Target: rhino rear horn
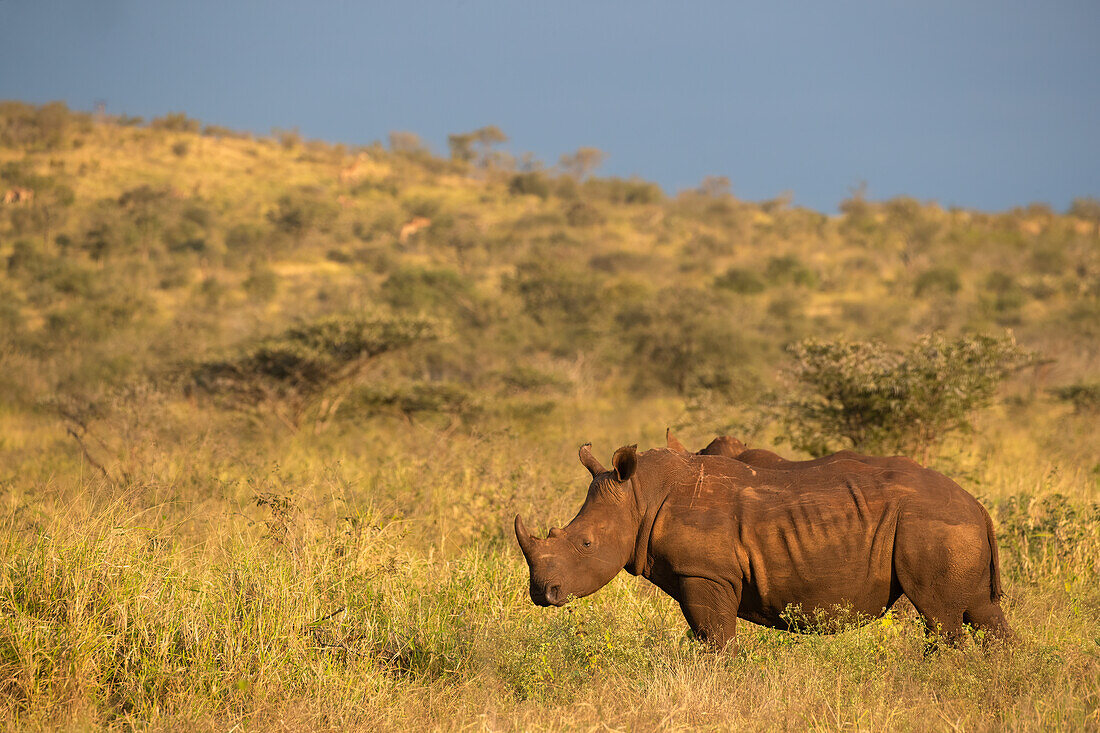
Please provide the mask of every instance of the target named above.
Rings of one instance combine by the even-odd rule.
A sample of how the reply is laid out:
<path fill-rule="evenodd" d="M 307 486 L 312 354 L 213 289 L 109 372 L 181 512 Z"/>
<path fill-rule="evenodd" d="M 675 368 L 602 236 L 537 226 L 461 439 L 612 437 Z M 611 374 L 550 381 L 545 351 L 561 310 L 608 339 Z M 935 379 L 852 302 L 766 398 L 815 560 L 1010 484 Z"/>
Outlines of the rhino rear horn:
<path fill-rule="evenodd" d="M 603 466 L 594 456 L 591 451 L 591 443 L 585 443 L 580 448 L 578 454 L 581 462 L 589 471 L 593 477 L 607 471 Z"/>
<path fill-rule="evenodd" d="M 671 433 L 671 429 L 670 427 L 666 429 L 666 443 L 668 448 L 674 451 L 684 453 L 689 453 L 688 449 Z"/>

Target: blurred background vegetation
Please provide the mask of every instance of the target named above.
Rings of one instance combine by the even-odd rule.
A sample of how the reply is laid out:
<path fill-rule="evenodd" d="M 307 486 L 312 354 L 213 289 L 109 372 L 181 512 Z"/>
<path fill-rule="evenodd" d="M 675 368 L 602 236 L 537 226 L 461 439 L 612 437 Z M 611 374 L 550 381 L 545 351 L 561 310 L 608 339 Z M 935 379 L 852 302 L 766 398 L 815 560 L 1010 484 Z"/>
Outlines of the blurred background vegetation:
<path fill-rule="evenodd" d="M 721 431 L 795 457 L 846 447 L 913 454 L 953 476 L 994 510 L 1015 595 L 1046 598 L 1013 610 L 1022 619 L 1055 596 L 1066 619 L 1100 606 L 1095 590 L 1100 457 L 1100 200 L 1079 199 L 1064 213 L 1038 203 L 995 214 L 900 198 L 870 202 L 857 190 L 834 215 L 792 206 L 789 200 L 741 201 L 723 177 L 671 195 L 645 180 L 598 177 L 602 152 L 582 147 L 553 165 L 503 151 L 508 137 L 494 125 L 450 136 L 448 157 L 435 156 L 412 132 L 394 132 L 387 143 L 355 148 L 304 139 L 294 129 L 257 137 L 173 114 L 147 121 L 3 101 L 0 116 L 0 472 L 6 521 L 5 613 L 19 619 L 0 642 L 8 716 L 46 716 L 52 704 L 96 721 L 203 710 L 249 716 L 264 694 L 318 700 L 262 649 L 215 659 L 197 628 L 221 622 L 262 647 L 262 617 L 305 644 L 281 650 L 300 662 L 320 650 L 334 681 L 355 663 L 378 674 L 379 695 L 412 678 L 410 701 L 481 673 L 504 686 L 484 699 L 523 720 L 510 705 L 575 700 L 600 665 L 665 665 L 652 654 L 682 655 L 682 648 L 608 635 L 580 641 L 572 624 L 614 626 L 628 612 L 683 634 L 676 614 L 625 581 L 567 623 L 526 608 L 523 564 L 512 551 L 508 522 L 516 510 L 562 524 L 576 511 L 586 485 L 575 461 L 575 446 L 590 439 L 607 455 L 620 444 L 661 445 L 666 424 L 699 447 Z M 105 558 L 153 563 L 143 578 L 269 604 L 236 614 L 174 600 L 148 604 L 136 576 L 100 572 Z M 101 580 L 102 602 L 124 616 L 81 622 L 69 587 L 86 571 Z M 963 694 L 956 710 L 972 723 L 1041 723 L 1022 708 L 983 709 Z M 472 589 L 511 611 L 507 621 L 455 598 Z M 766 635 L 738 664 L 789 651 Z M 1066 701 L 1057 720 L 1083 722 L 1094 708 Z M 907 676 L 875 698 L 884 706 L 917 683 Z M 1086 652 L 1063 640 L 1079 671 L 1097 669 Z M 86 647 L 43 641 L 42 627 L 60 639 L 87 634 Z M 504 648 L 492 641 L 494 627 L 516 633 Z M 128 662 L 107 654 L 126 638 Z M 347 561 L 336 577 L 325 556 Z M 276 590 L 247 585 L 273 576 Z"/>

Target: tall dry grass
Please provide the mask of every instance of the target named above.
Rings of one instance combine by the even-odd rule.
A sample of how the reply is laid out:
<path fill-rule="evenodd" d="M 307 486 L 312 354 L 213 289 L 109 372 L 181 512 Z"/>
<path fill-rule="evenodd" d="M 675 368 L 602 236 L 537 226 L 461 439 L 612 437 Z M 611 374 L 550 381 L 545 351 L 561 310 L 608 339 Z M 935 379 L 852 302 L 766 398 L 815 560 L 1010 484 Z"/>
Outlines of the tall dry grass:
<path fill-rule="evenodd" d="M 561 609 L 536 609 L 526 596 L 526 569 L 507 528 L 513 511 L 535 512 L 541 524 L 565 522 L 578 507 L 586 481 L 570 450 L 583 438 L 609 452 L 625 433 L 658 435 L 660 423 L 641 416 L 654 405 L 638 404 L 634 431 L 605 415 L 592 421 L 594 435 L 576 435 L 572 419 L 544 427 L 545 436 L 561 450 L 540 455 L 528 435 L 445 435 L 398 422 L 319 436 L 287 434 L 265 446 L 243 439 L 189 451 L 187 443 L 157 448 L 161 461 L 137 459 L 150 469 L 114 483 L 83 467 L 74 444 L 57 474 L 28 486 L 6 465 L 2 551 L 0 656 L 4 726 L 25 729 L 100 727 L 156 729 L 338 729 L 375 727 L 425 729 L 732 729 L 1082 729 L 1096 726 L 1100 653 L 1095 559 L 1100 548 L 1100 516 L 1075 474 L 1019 494 L 1017 484 L 996 488 L 1005 468 L 989 466 L 980 478 L 997 521 L 1008 594 L 1005 612 L 1021 638 L 1016 648 L 943 650 L 926 657 L 919 619 L 905 603 L 881 620 L 834 635 L 798 635 L 741 624 L 738 650 L 714 655 L 693 642 L 676 605 L 645 582 L 622 574 L 604 590 Z M 988 449 L 1006 453 L 1023 434 L 1010 432 Z M 1018 470 L 1042 472 L 1042 462 Z"/>

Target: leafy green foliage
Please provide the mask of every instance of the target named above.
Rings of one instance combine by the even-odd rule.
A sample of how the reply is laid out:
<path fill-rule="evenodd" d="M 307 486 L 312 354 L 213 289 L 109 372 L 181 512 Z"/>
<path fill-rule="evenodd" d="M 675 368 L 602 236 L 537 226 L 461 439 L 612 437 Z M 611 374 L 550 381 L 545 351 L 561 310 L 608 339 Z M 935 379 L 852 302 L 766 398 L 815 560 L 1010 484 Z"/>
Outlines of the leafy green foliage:
<path fill-rule="evenodd" d="M 407 417 L 422 413 L 439 413 L 467 418 L 477 413 L 478 407 L 470 391 L 460 384 L 445 382 L 416 382 L 405 385 L 364 385 L 353 392 L 341 408 L 341 412 L 350 415 L 372 415 L 381 412 L 391 411 Z"/>
<path fill-rule="evenodd" d="M 509 192 L 515 195 L 533 195 L 543 199 L 548 198 L 551 192 L 550 182 L 544 174 L 538 171 L 515 174 L 509 182 Z"/>
<path fill-rule="evenodd" d="M 39 107 L 16 101 L 0 101 L 0 147 L 52 150 L 59 148 L 70 141 L 73 130 L 86 130 L 90 125 L 90 117 L 86 113 L 72 112 L 64 102 L 52 102 Z"/>
<path fill-rule="evenodd" d="M 895 350 L 877 342 L 803 340 L 789 349 L 793 362 L 788 374 L 792 389 L 781 399 L 780 407 L 786 439 L 795 447 L 820 456 L 839 446 L 874 453 L 926 454 L 949 433 L 969 428 L 972 412 L 991 403 L 998 387 L 1011 373 L 1029 362 L 1031 355 L 1019 348 L 1010 334 L 1003 337 L 975 336 L 950 339 L 940 333 L 923 337 L 906 350 Z"/>
<path fill-rule="evenodd" d="M 448 142 L 453 160 L 465 163 L 473 162 L 476 158 L 479 165 L 483 167 L 490 165 L 493 159 L 492 154 L 492 146 L 509 141 L 507 135 L 495 125 L 489 125 L 467 133 L 454 134 L 448 135 Z"/>
<path fill-rule="evenodd" d="M 337 213 L 336 205 L 325 196 L 323 192 L 315 189 L 304 189 L 280 196 L 275 209 L 268 214 L 268 219 L 275 227 L 277 231 L 299 240 L 307 233 L 316 229 L 324 229 L 331 225 Z"/>
<path fill-rule="evenodd" d="M 618 335 L 626 344 L 635 361 L 635 390 L 640 392 L 669 389 L 686 396 L 704 392 L 714 395 L 729 396 L 739 385 L 738 372 L 747 359 L 748 344 L 734 320 L 725 313 L 725 304 L 703 289 L 665 290 L 646 300 L 626 307 L 616 315 Z"/>
<path fill-rule="evenodd" d="M 414 311 L 443 309 L 453 311 L 461 301 L 469 302 L 471 295 L 469 283 L 454 271 L 445 269 L 431 270 L 420 268 L 408 267 L 399 269 L 390 274 L 381 286 L 381 294 L 385 301 L 395 308 Z"/>
<path fill-rule="evenodd" d="M 1100 383 L 1078 383 L 1052 389 L 1051 393 L 1060 400 L 1072 404 L 1078 413 L 1100 413 Z"/>
<path fill-rule="evenodd" d="M 1003 551 L 1002 558 L 1011 573 L 1031 583 L 1039 582 L 1042 577 L 1057 574 L 1074 575 L 1070 568 L 1079 568 L 1093 562 L 1090 556 L 1100 542 L 1100 503 L 1076 503 L 1061 493 L 1054 492 L 1043 495 L 1014 495 L 995 503 L 991 513 L 997 521 L 999 543 Z"/>
<path fill-rule="evenodd" d="M 234 356 L 201 362 L 191 370 L 192 385 L 200 390 L 221 397 L 229 405 L 238 409 L 248 409 L 258 405 L 269 406 L 281 418 L 296 426 L 314 400 L 336 385 L 352 380 L 371 359 L 387 352 L 437 338 L 440 333 L 435 322 L 420 318 L 381 318 L 331 317 L 292 328 L 244 348 Z"/>
<path fill-rule="evenodd" d="M 764 275 L 771 282 L 778 284 L 791 284 L 804 287 L 814 287 L 818 281 L 815 273 L 807 267 L 803 265 L 797 257 L 786 255 L 788 256 L 770 257 L 766 265 Z"/>
<path fill-rule="evenodd" d="M 605 218 L 598 208 L 582 201 L 576 201 L 565 208 L 566 219 L 570 226 L 577 227 L 590 227 L 599 225 L 605 222 Z"/>
<path fill-rule="evenodd" d="M 153 118 L 150 122 L 150 127 L 154 129 L 176 132 L 198 133 L 201 128 L 201 121 L 188 117 L 184 112 L 171 112 L 159 117 Z"/>
<path fill-rule="evenodd" d="M 999 271 L 994 271 L 986 278 L 985 285 L 986 292 L 985 303 L 999 321 L 1005 324 L 1016 324 L 1019 320 L 1017 311 L 1023 306 L 1027 299 L 1026 293 L 1012 275 Z"/>
<path fill-rule="evenodd" d="M 638 178 L 623 179 L 615 177 L 607 178 L 589 178 L 582 185 L 582 190 L 591 197 L 618 204 L 654 204 L 664 199 L 664 193 L 658 185 Z"/>
<path fill-rule="evenodd" d="M 921 297 L 928 294 L 954 295 L 961 289 L 961 285 L 958 272 L 954 268 L 942 267 L 935 267 L 922 272 L 916 279 L 914 283 L 914 296 Z"/>
<path fill-rule="evenodd" d="M 565 341 L 559 348 L 571 351 L 579 348 L 590 341 L 593 336 L 592 324 L 602 314 L 595 306 L 603 297 L 603 280 L 592 272 L 561 263 L 537 259 L 518 264 L 514 275 L 505 282 L 508 290 L 519 296 L 526 314 L 538 324 L 551 333 L 567 334 Z"/>
<path fill-rule="evenodd" d="M 739 294 L 755 294 L 763 292 L 766 288 L 765 282 L 754 272 L 745 268 L 733 267 L 715 279 L 715 287 L 726 289 Z"/>

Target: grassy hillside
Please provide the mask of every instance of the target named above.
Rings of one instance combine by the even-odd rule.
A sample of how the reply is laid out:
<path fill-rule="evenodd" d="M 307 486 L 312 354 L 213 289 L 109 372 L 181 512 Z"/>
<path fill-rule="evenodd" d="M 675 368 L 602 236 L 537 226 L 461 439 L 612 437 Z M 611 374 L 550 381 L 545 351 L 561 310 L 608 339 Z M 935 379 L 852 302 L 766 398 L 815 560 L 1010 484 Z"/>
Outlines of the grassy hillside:
<path fill-rule="evenodd" d="M 900 198 L 877 203 L 854 195 L 834 217 L 775 201 L 741 202 L 717 179 L 671 197 L 647 182 L 565 174 L 486 150 L 448 160 L 432 156 L 407 134 L 361 149 L 302 140 L 290 131 L 266 139 L 202 125 L 179 114 L 144 123 L 8 102 L 0 108 L 0 234 L 0 608 L 0 715 L 6 727 L 277 728 L 680 728 L 684 727 L 970 729 L 1098 726 L 1100 666 L 1096 559 L 1100 544 L 1100 202 L 1082 198 L 1063 214 L 1039 204 L 993 215 Z M 767 407 L 786 387 L 787 347 L 805 337 L 875 339 L 900 347 L 929 332 L 1003 334 L 1006 329 L 1043 359 L 1017 375 L 968 432 L 951 435 L 929 460 L 985 502 L 997 522 L 1008 597 L 1006 613 L 1022 639 L 1016 649 L 946 651 L 926 658 L 915 612 L 903 603 L 887 619 L 844 634 L 796 636 L 742 624 L 739 651 L 714 656 L 693 643 L 677 606 L 646 583 L 623 575 L 594 596 L 553 611 L 533 607 L 509 523 L 518 510 L 543 530 L 573 517 L 588 486 L 575 447 L 590 440 L 603 461 L 621 444 L 662 445 L 667 424 L 692 446 L 731 429 L 746 442 L 790 454 Z"/>

